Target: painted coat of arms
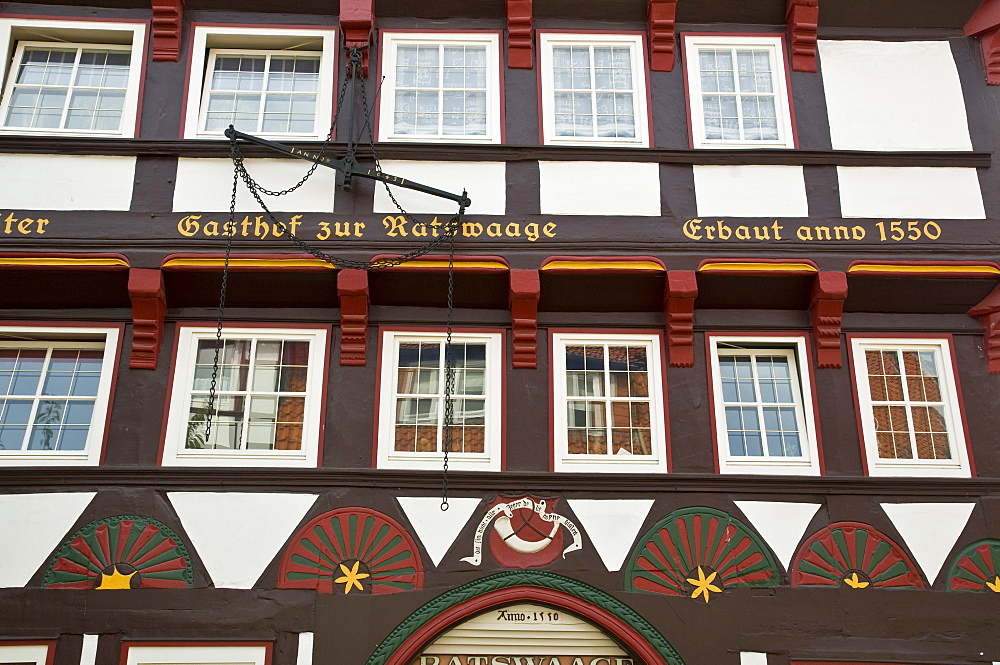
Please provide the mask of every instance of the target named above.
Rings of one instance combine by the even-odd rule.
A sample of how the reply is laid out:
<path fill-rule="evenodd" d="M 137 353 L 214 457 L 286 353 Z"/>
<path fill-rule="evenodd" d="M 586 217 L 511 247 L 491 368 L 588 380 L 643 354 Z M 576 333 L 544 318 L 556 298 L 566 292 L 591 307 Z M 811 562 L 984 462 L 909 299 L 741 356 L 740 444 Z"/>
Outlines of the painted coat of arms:
<path fill-rule="evenodd" d="M 582 548 L 581 532 L 575 524 L 567 518 L 554 512 L 559 499 L 542 500 L 530 496 L 512 497 L 496 496 L 476 530 L 473 555 L 461 560 L 476 566 L 480 565 L 482 559 L 483 543 L 488 534 L 490 553 L 499 565 L 509 568 L 527 568 L 544 566 L 554 561 L 560 556 Z M 564 529 L 569 533 L 573 541 L 564 548 Z"/>

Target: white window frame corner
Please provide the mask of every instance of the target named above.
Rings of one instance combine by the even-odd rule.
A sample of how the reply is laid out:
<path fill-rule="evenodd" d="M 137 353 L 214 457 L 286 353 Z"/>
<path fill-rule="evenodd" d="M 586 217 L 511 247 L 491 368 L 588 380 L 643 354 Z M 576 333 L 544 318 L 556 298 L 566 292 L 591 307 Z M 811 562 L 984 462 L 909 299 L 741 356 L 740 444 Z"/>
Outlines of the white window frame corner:
<path fill-rule="evenodd" d="M 387 142 L 474 144 L 501 144 L 503 137 L 503 78 L 504 68 L 499 31 L 486 30 L 477 32 L 443 31 L 412 31 L 388 30 L 381 33 L 379 60 L 379 69 L 385 80 L 378 93 L 377 140 Z M 398 135 L 394 133 L 396 46 L 407 43 L 420 44 L 479 44 L 487 46 L 487 132 L 485 136 L 473 137 L 418 135 Z"/>
<path fill-rule="evenodd" d="M 134 642 L 124 641 L 121 646 L 124 652 L 123 665 L 272 665 L 273 642 L 245 642 L 231 643 L 221 642 L 191 643 L 179 642 L 175 645 L 161 642 Z"/>
<path fill-rule="evenodd" d="M 398 452 L 394 450 L 396 380 L 397 382 L 397 343 L 403 340 L 417 341 L 444 340 L 447 333 L 436 330 L 421 331 L 416 330 L 384 329 L 379 331 L 378 406 L 376 416 L 376 468 L 404 470 L 441 470 L 443 456 L 441 452 Z M 486 343 L 486 416 L 484 453 L 449 453 L 449 470 L 497 472 L 502 471 L 505 429 L 504 425 L 505 387 L 504 369 L 506 336 L 502 331 L 486 331 L 478 332 L 457 330 L 452 333 L 453 342 L 475 342 L 482 341 Z"/>
<path fill-rule="evenodd" d="M 820 442 L 816 411 L 815 386 L 812 375 L 810 346 L 805 336 L 797 335 L 762 335 L 706 333 L 705 337 L 709 360 L 709 383 L 712 397 L 710 401 L 715 448 L 720 474 L 787 475 L 817 476 L 822 474 Z M 800 442 L 804 455 L 800 458 L 735 458 L 730 455 L 719 365 L 719 342 L 730 342 L 754 345 L 754 350 L 787 352 L 794 362 L 797 380 L 796 389 L 802 404 L 798 405 L 802 418 L 802 426 L 800 430 Z"/>
<path fill-rule="evenodd" d="M 18 640 L 0 640 L 0 663 L 33 663 L 33 665 L 51 665 L 54 660 L 56 640 Z"/>
<path fill-rule="evenodd" d="M 223 338 L 260 338 L 310 342 L 309 359 L 309 371 L 307 378 L 301 450 L 264 450 L 188 449 L 184 447 L 194 371 L 194 363 L 198 340 L 215 339 L 216 327 L 178 324 L 176 352 L 171 369 L 171 384 L 166 415 L 167 421 L 162 448 L 161 466 L 208 467 L 271 467 L 314 468 L 318 466 L 323 430 L 324 403 L 328 361 L 330 331 L 328 327 L 280 328 L 274 327 L 235 326 L 223 328 Z"/>
<path fill-rule="evenodd" d="M 784 35 L 776 33 L 731 35 L 719 34 L 683 33 L 682 38 L 685 75 L 685 87 L 690 125 L 692 147 L 702 149 L 743 149 L 764 148 L 793 149 L 797 147 L 790 86 L 790 72 Z M 775 141 L 721 140 L 709 140 L 705 138 L 704 115 L 697 50 L 700 46 L 719 47 L 768 47 L 773 55 L 776 108 L 778 115 L 779 140 Z"/>
<path fill-rule="evenodd" d="M 107 21 L 82 19 L 0 18 L 0 108 L 0 135 L 61 136 L 75 136 L 125 138 L 136 138 L 141 112 L 139 104 L 143 91 L 147 48 L 148 21 Z M 127 45 L 130 53 L 129 70 L 129 82 L 124 99 L 120 127 L 118 131 L 53 128 L 21 128 L 4 126 L 16 70 L 25 45 L 51 44 L 55 46 L 78 47 L 126 46 L 118 42 L 96 43 L 85 34 L 91 31 L 130 33 L 131 39 Z M 51 34 L 55 37 L 48 40 L 39 35 L 25 40 L 16 40 L 13 33 L 20 28 L 30 33 Z M 74 33 L 80 36 L 74 39 Z"/>
<path fill-rule="evenodd" d="M 580 145 L 610 147 L 650 147 L 652 130 L 649 72 L 645 34 L 632 32 L 568 32 L 539 30 L 537 39 L 539 48 L 538 61 L 540 88 L 541 131 L 544 145 Z M 631 138 L 599 137 L 557 137 L 555 132 L 553 56 L 551 48 L 556 45 L 579 46 L 608 45 L 629 46 L 635 84 L 634 102 L 636 136 Z"/>
<path fill-rule="evenodd" d="M 596 332 L 553 330 L 551 334 L 552 419 L 553 472 L 566 473 L 668 473 L 667 445 L 668 436 L 666 384 L 662 334 L 651 332 Z M 645 344 L 649 352 L 647 364 L 649 375 L 650 432 L 653 454 L 647 457 L 609 455 L 569 455 L 568 448 L 566 403 L 569 399 L 566 389 L 565 349 L 569 344 L 589 343 L 600 344 Z"/>
<path fill-rule="evenodd" d="M 267 48 L 269 40 L 281 38 L 319 38 L 324 42 L 320 51 L 306 51 L 288 50 L 289 54 L 320 53 L 319 82 L 314 130 L 310 133 L 261 133 L 257 135 L 266 138 L 307 141 L 313 140 L 320 141 L 326 138 L 333 120 L 334 102 L 337 92 L 337 50 L 339 46 L 338 29 L 331 27 L 264 27 L 206 24 L 193 24 L 191 31 L 191 43 L 188 59 L 188 80 L 184 98 L 182 139 L 225 139 L 223 132 L 202 130 L 207 86 L 211 79 L 207 67 L 211 59 L 210 51 L 251 52 L 278 53 L 281 49 Z M 245 46 L 212 46 L 214 38 L 227 38 L 229 42 L 235 37 L 245 40 Z"/>
<path fill-rule="evenodd" d="M 20 333 L 37 337 L 39 344 L 59 343 L 61 338 L 72 338 L 73 342 L 80 341 L 79 337 L 90 338 L 96 343 L 100 340 L 103 345 L 101 372 L 97 393 L 94 398 L 94 408 L 84 450 L 80 451 L 34 451 L 28 450 L 0 451 L 0 466 L 34 466 L 55 465 L 78 466 L 96 466 L 101 463 L 112 408 L 113 390 L 121 354 L 122 326 L 46 326 L 2 325 L 0 329 L 2 333 Z"/>
<path fill-rule="evenodd" d="M 873 477 L 945 477 L 968 478 L 972 476 L 970 446 L 957 376 L 957 368 L 951 336 L 872 336 L 859 334 L 849 336 L 851 364 L 862 447 L 864 452 L 867 475 Z M 954 452 L 953 461 L 883 459 L 879 457 L 874 425 L 867 370 L 864 354 L 867 349 L 907 349 L 934 350 L 940 359 L 941 371 L 939 376 L 949 429 L 951 448 Z"/>

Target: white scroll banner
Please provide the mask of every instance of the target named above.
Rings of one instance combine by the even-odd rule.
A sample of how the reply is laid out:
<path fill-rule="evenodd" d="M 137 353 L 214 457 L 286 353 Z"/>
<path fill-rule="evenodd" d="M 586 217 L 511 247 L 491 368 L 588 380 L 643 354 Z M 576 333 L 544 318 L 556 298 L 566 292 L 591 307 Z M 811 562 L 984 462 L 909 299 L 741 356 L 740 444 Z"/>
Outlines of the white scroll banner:
<path fill-rule="evenodd" d="M 513 510 L 528 508 L 535 512 L 544 522 L 551 522 L 557 525 L 549 537 L 550 541 L 559 525 L 566 528 L 573 538 L 573 542 L 562 551 L 563 558 L 570 552 L 582 549 L 582 539 L 580 530 L 572 521 L 561 515 L 546 512 L 546 502 L 542 500 L 536 502 L 528 496 L 514 501 L 495 505 L 488 511 L 476 529 L 474 544 L 474 552 L 472 556 L 460 559 L 475 566 L 480 565 L 482 558 L 483 540 L 488 527 L 499 514 L 503 513 L 508 520 L 513 516 Z"/>

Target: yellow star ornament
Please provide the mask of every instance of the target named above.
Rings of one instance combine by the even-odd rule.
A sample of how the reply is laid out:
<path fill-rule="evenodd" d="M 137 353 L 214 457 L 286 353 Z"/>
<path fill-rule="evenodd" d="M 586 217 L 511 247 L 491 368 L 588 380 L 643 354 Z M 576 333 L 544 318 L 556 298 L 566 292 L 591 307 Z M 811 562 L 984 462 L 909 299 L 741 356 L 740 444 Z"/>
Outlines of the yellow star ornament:
<path fill-rule="evenodd" d="M 864 581 L 860 580 L 857 573 L 852 573 L 850 577 L 844 578 L 844 582 L 850 587 L 856 589 L 862 589 L 868 587 L 870 583 L 868 581 Z"/>
<path fill-rule="evenodd" d="M 358 573 L 360 561 L 356 561 L 350 570 L 343 564 L 338 564 L 343 575 L 333 581 L 338 584 L 342 583 L 346 585 L 343 593 L 348 594 L 356 586 L 358 590 L 364 590 L 360 580 L 371 576 L 367 573 Z"/>
<path fill-rule="evenodd" d="M 99 583 L 95 588 L 98 590 L 119 589 L 131 589 L 131 579 L 136 573 L 134 572 L 126 574 L 119 573 L 117 566 L 112 568 L 111 574 L 102 573 Z"/>
<path fill-rule="evenodd" d="M 986 581 L 986 586 L 992 591 L 996 593 L 1000 593 L 1000 576 L 996 576 L 993 582 Z"/>
<path fill-rule="evenodd" d="M 695 587 L 691 597 L 693 600 L 703 593 L 705 603 L 709 602 L 710 592 L 721 593 L 722 589 L 712 583 L 717 576 L 717 572 L 713 572 L 706 577 L 701 566 L 697 568 L 698 579 L 687 578 L 687 581 Z"/>

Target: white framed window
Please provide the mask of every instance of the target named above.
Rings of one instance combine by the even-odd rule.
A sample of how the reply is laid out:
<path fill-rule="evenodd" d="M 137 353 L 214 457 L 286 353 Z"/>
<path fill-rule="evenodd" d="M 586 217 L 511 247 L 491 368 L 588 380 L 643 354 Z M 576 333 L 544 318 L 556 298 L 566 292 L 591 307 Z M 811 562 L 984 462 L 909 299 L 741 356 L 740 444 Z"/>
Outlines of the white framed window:
<path fill-rule="evenodd" d="M 0 663 L 15 663 L 21 665 L 27 664 L 38 665 L 51 665 L 54 659 L 55 641 L 34 642 L 30 641 L 5 641 L 0 641 Z"/>
<path fill-rule="evenodd" d="M 554 471 L 604 471 L 616 473 L 666 471 L 666 431 L 660 336 L 653 334 L 554 333 L 552 338 L 554 402 Z"/>
<path fill-rule="evenodd" d="M 720 473 L 815 475 L 820 473 L 819 455 L 807 345 L 803 337 L 761 337 L 706 335 L 711 362 L 714 422 Z"/>
<path fill-rule="evenodd" d="M 548 145 L 622 145 L 649 146 L 649 132 L 644 45 L 642 36 L 629 34 L 576 34 L 556 32 L 540 32 L 539 39 L 544 143 Z"/>
<path fill-rule="evenodd" d="M 0 53 L 3 57 L 3 92 L 0 101 L 0 133 L 125 137 L 136 137 L 146 38 L 145 23 L 0 18 Z"/>
<path fill-rule="evenodd" d="M 377 468 L 418 469 L 440 469 L 447 434 L 444 427 L 445 403 L 446 333 L 386 331 L 382 334 Z M 454 370 L 453 423 L 450 434 L 449 465 L 453 470 L 501 471 L 502 421 L 502 350 L 503 338 L 500 333 L 453 332 L 450 356 Z"/>
<path fill-rule="evenodd" d="M 684 50 L 693 145 L 698 148 L 768 147 L 793 148 L 795 144 L 788 93 L 782 37 L 772 36 L 684 35 Z"/>
<path fill-rule="evenodd" d="M 0 326 L 0 465 L 70 464 L 97 465 L 101 458 L 120 335 L 120 328 Z"/>
<path fill-rule="evenodd" d="M 210 431 L 208 425 L 210 393 L 217 344 L 215 328 L 182 326 L 179 333 L 165 442 L 162 460 L 163 465 L 210 466 L 289 466 L 312 467 L 317 465 L 328 334 L 326 329 L 224 328 L 219 356 L 216 393 Z"/>
<path fill-rule="evenodd" d="M 187 645 L 182 642 L 175 645 L 167 645 L 161 643 L 124 642 L 122 647 L 125 652 L 121 665 L 270 665 L 272 661 L 272 643 L 267 643 L 200 643 L 196 645 Z"/>
<path fill-rule="evenodd" d="M 335 64 L 336 31 L 304 28 L 266 28 L 194 25 L 183 138 L 220 138 L 231 123 L 239 131 L 259 136 L 285 139 L 322 140 L 327 136 L 332 121 L 337 76 Z"/>
<path fill-rule="evenodd" d="M 862 432 L 869 476 L 940 476 L 969 477 L 971 473 L 949 341 L 945 339 L 873 338 L 851 337 L 851 345 Z"/>
<path fill-rule="evenodd" d="M 384 32 L 382 36 L 382 74 L 386 77 L 380 92 L 379 141 L 436 141 L 474 143 L 501 143 L 501 79 L 499 34 L 490 32 L 472 33 L 443 33 Z"/>

